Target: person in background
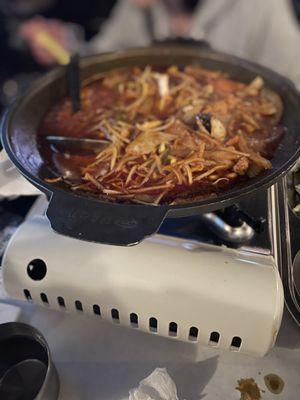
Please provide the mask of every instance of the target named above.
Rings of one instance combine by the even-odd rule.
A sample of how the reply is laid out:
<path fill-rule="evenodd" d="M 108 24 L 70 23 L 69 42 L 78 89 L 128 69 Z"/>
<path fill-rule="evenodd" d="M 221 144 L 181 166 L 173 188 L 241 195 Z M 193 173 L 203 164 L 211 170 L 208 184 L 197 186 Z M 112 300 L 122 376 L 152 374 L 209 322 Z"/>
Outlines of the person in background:
<path fill-rule="evenodd" d="M 190 37 L 197 40 L 206 40 L 214 49 L 230 53 L 256 62 L 267 66 L 289 77 L 300 87 L 300 70 L 299 66 L 300 56 L 299 46 L 300 40 L 300 31 L 293 5 L 299 5 L 298 0 L 202 0 L 191 2 L 179 0 L 119 0 L 112 12 L 111 18 L 104 23 L 99 33 L 88 42 L 82 43 L 78 42 L 78 46 L 83 54 L 110 51 L 131 47 L 148 45 L 154 40 L 160 40 L 177 36 Z M 33 53 L 41 63 L 48 64 L 55 63 L 50 55 L 41 54 L 42 49 L 35 44 L 35 35 L 38 30 L 43 29 L 50 33 L 54 30 L 50 26 L 55 22 L 41 19 L 28 22 L 21 28 L 21 35 L 31 47 Z M 68 28 L 64 23 L 55 28 L 57 36 L 59 30 L 61 36 L 66 37 Z M 67 50 L 69 44 L 65 41 L 60 41 Z M 194 3 L 189 7 L 185 7 L 187 3 Z"/>
<path fill-rule="evenodd" d="M 74 51 L 78 49 L 78 42 L 81 40 L 88 40 L 98 32 L 102 23 L 108 16 L 110 11 L 116 2 L 116 0 L 107 1 L 91 0 L 80 1 L 68 0 L 0 0 L 0 48 L 1 52 L 0 75 L 0 110 L 12 102 L 14 98 L 20 94 L 44 69 L 45 63 L 38 57 L 33 58 L 32 53 L 28 51 L 28 42 L 24 44 L 24 37 L 20 33 L 22 26 L 26 25 L 28 21 L 35 21 L 36 24 L 38 20 L 49 21 L 51 33 L 56 39 L 67 44 L 70 51 Z M 49 65 L 49 60 L 45 65 Z M 35 17 L 39 14 L 39 18 Z"/>
<path fill-rule="evenodd" d="M 300 20 L 300 0 L 292 0 L 295 12 L 296 12 L 296 15 L 298 19 L 299 22 Z"/>

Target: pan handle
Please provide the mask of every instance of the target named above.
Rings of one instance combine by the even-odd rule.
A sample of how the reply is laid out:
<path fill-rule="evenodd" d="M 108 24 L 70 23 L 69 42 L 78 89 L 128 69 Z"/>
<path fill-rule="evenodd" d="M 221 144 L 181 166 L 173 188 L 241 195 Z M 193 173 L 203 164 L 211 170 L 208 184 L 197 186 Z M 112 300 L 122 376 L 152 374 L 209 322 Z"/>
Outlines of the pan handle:
<path fill-rule="evenodd" d="M 153 234 L 158 230 L 166 215 L 167 211 L 164 207 L 157 206 L 128 204 L 120 204 L 100 202 L 96 200 L 75 195 L 71 196 L 67 193 L 62 192 L 60 193 L 55 192 L 52 196 L 46 213 L 52 228 L 58 233 L 78 239 L 100 243 L 125 246 L 137 244 L 146 237 Z"/>

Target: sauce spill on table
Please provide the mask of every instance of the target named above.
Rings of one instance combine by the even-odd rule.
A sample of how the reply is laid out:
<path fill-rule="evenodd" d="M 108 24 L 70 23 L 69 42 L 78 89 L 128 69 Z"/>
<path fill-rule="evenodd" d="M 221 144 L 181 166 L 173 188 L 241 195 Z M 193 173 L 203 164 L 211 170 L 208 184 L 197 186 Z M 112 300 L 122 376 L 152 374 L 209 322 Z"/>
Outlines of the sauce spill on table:
<path fill-rule="evenodd" d="M 283 391 L 284 385 L 284 381 L 277 375 L 272 373 L 265 376 L 264 377 L 264 381 L 266 385 L 266 386 L 270 392 L 275 394 L 279 394 Z"/>
<path fill-rule="evenodd" d="M 243 379 L 243 378 L 239 380 L 238 381 L 238 386 L 235 388 L 240 391 L 241 395 L 240 400 L 260 400 L 261 398 L 261 393 L 260 389 L 257 384 L 253 378 L 247 378 Z"/>

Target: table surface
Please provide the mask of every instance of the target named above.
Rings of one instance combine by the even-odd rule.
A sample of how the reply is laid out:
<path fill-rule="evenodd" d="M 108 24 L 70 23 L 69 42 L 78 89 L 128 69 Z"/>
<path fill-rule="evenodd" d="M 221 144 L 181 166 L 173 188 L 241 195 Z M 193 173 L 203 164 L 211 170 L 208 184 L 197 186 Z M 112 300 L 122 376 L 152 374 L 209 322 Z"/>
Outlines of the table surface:
<path fill-rule="evenodd" d="M 136 331 L 122 327 L 100 320 L 95 316 L 72 314 L 47 309 L 26 303 L 9 300 L 0 284 L 0 323 L 10 320 L 17 320 L 31 324 L 40 330 L 47 340 L 60 377 L 61 388 L 59 400 L 128 400 L 128 391 L 137 385 L 139 381 L 148 375 L 157 367 L 166 367 L 177 386 L 179 400 L 195 400 L 240 399 L 239 393 L 235 388 L 238 379 L 253 377 L 261 388 L 267 391 L 261 395 L 263 400 L 273 399 L 282 400 L 300 400 L 300 329 L 285 311 L 282 325 L 275 348 L 264 358 L 254 358 L 236 353 L 220 351 Z M 263 376 L 270 373 L 276 373 L 285 381 L 284 391 L 279 395 L 272 394 L 265 388 Z M 15 305 L 21 309 L 13 309 L 7 305 Z"/>

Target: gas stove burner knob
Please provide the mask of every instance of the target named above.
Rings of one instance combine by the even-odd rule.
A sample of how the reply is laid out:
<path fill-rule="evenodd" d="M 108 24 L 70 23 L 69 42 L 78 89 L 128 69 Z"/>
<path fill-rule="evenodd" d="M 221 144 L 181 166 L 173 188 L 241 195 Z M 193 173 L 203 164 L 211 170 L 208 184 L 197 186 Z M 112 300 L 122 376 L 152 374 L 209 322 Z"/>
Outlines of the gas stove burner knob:
<path fill-rule="evenodd" d="M 264 232 L 266 224 L 266 220 L 264 217 L 254 218 L 251 217 L 247 214 L 242 211 L 241 210 L 241 214 L 244 216 L 244 220 L 255 232 L 255 233 L 259 234 L 263 232 Z"/>
<path fill-rule="evenodd" d="M 44 279 L 47 273 L 47 267 L 45 262 L 41 259 L 35 259 L 31 261 L 30 261 L 28 265 L 27 266 L 27 273 L 30 278 L 35 281 L 38 281 Z"/>
<path fill-rule="evenodd" d="M 253 217 L 246 212 L 237 205 L 233 205 L 232 208 L 238 217 L 239 217 L 240 221 L 245 222 L 257 233 L 261 233 L 265 230 L 266 220 L 264 217 L 259 217 L 257 218 Z"/>

